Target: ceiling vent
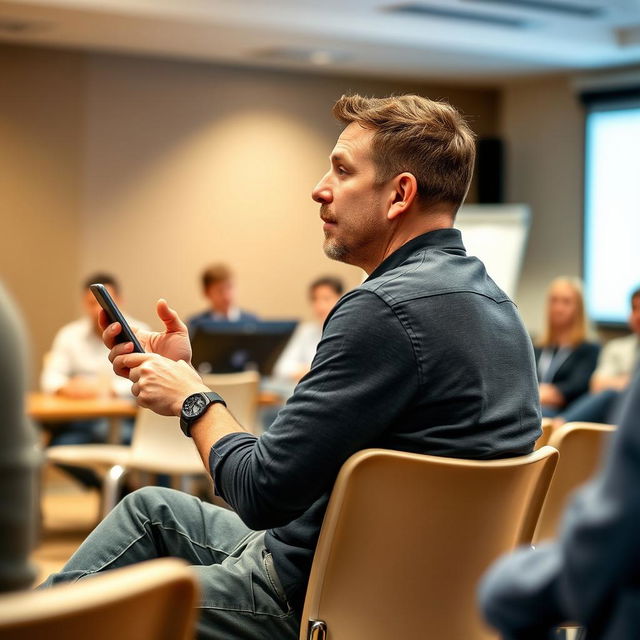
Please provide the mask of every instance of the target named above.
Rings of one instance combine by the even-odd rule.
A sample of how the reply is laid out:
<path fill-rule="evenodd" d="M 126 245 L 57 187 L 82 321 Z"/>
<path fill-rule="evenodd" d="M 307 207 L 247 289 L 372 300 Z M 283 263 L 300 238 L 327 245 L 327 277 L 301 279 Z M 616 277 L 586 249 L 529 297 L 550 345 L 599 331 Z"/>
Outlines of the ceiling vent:
<path fill-rule="evenodd" d="M 428 5 L 417 3 L 407 3 L 387 7 L 382 10 L 397 15 L 413 16 L 421 18 L 434 18 L 492 26 L 520 29 L 531 27 L 533 21 L 522 17 L 454 8 Z"/>
<path fill-rule="evenodd" d="M 274 47 L 255 50 L 251 54 L 252 57 L 261 59 L 267 61 L 280 63 L 285 62 L 301 64 L 312 64 L 318 66 L 324 66 L 350 60 L 353 56 L 347 52 L 322 49 L 314 49 L 283 47 Z"/>
<path fill-rule="evenodd" d="M 511 9 L 521 9 L 556 15 L 562 15 L 566 17 L 581 18 L 599 18 L 603 16 L 605 12 L 604 6 L 598 6 L 591 4 L 580 4 L 551 0 L 463 0 L 468 3 L 478 5 L 499 5 L 507 7 Z"/>

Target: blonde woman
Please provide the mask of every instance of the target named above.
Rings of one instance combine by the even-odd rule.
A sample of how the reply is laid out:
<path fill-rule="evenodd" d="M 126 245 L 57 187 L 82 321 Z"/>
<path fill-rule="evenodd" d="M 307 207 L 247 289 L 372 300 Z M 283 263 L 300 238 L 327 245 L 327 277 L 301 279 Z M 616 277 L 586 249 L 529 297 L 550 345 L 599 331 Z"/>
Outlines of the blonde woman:
<path fill-rule="evenodd" d="M 546 329 L 535 349 L 541 403 L 543 416 L 553 417 L 575 399 L 588 392 L 590 378 L 596 366 L 600 346 L 587 340 L 587 326 L 581 282 L 576 278 L 560 277 L 553 280 L 548 288 L 546 310 Z"/>

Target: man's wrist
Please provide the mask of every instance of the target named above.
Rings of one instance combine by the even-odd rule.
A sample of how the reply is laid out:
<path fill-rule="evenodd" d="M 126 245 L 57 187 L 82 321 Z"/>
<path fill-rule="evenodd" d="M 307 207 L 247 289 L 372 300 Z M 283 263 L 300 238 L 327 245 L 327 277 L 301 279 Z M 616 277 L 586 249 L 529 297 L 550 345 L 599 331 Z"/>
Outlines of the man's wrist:
<path fill-rule="evenodd" d="M 173 412 L 176 417 L 181 417 L 182 412 L 182 408 L 185 400 L 192 395 L 198 393 L 207 393 L 211 391 L 210 387 L 202 386 L 195 387 L 186 393 L 181 395 L 181 399 L 177 400 L 173 407 Z"/>

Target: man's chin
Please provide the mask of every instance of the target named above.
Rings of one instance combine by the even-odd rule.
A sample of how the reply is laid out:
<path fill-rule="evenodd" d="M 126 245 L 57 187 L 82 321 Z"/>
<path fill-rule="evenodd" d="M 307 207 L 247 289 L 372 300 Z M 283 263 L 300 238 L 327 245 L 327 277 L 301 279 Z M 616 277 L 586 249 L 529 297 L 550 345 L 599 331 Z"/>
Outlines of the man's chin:
<path fill-rule="evenodd" d="M 331 259 L 342 262 L 348 262 L 348 250 L 343 246 L 339 244 L 334 241 L 327 239 L 324 244 L 323 249 L 326 256 Z"/>

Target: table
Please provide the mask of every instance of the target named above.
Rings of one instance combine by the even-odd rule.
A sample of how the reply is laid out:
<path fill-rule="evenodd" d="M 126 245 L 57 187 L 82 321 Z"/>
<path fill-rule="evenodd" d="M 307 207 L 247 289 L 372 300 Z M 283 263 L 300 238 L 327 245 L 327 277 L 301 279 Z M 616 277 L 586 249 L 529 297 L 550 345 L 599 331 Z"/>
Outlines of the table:
<path fill-rule="evenodd" d="M 128 400 L 116 397 L 105 397 L 89 399 L 75 399 L 38 392 L 27 393 L 26 402 L 26 412 L 34 420 L 45 423 L 88 419 L 107 418 L 110 423 L 108 443 L 113 444 L 120 444 L 120 436 L 122 419 L 135 417 L 137 413 L 137 406 Z"/>
<path fill-rule="evenodd" d="M 131 401 L 116 397 L 107 397 L 88 399 L 75 399 L 39 392 L 30 392 L 26 398 L 26 412 L 32 419 L 42 423 L 89 419 L 107 418 L 110 423 L 107 443 L 112 444 L 120 444 L 120 436 L 122 419 L 136 417 L 138 407 Z M 283 400 L 281 395 L 276 392 L 266 390 L 259 392 L 258 403 L 260 407 L 270 407 L 279 406 Z"/>

